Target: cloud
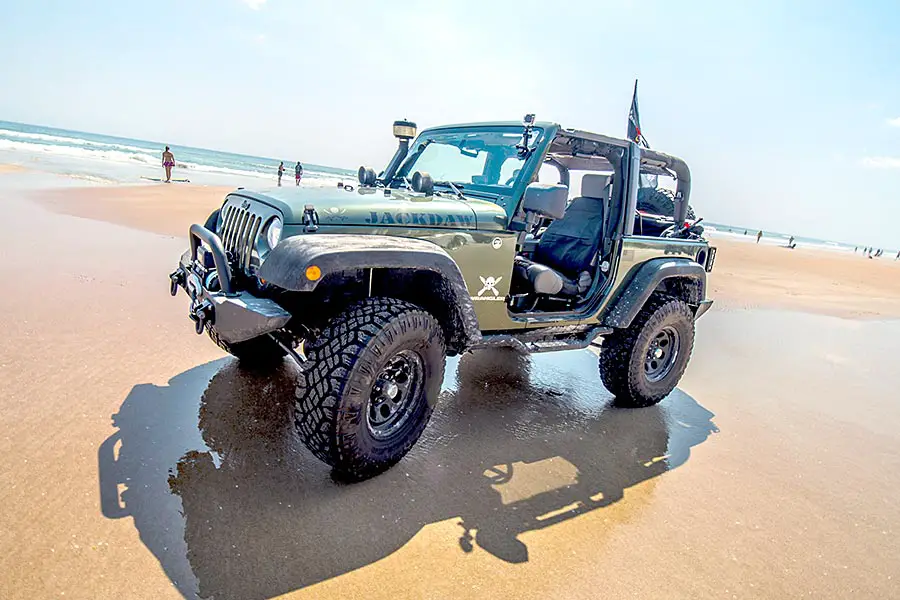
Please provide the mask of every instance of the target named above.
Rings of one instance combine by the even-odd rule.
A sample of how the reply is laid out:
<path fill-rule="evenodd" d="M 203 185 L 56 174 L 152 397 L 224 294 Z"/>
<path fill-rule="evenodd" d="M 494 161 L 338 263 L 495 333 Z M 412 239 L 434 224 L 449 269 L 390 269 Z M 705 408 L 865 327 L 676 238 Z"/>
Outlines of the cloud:
<path fill-rule="evenodd" d="M 885 169 L 900 169 L 900 158 L 892 157 L 876 156 L 878 157 L 864 157 L 860 162 L 862 166 L 870 168 Z"/>
<path fill-rule="evenodd" d="M 896 127 L 900 127 L 900 117 L 896 117 L 896 118 L 887 119 L 887 124 L 890 126 Z"/>
<path fill-rule="evenodd" d="M 243 3 L 253 10 L 258 10 L 265 4 L 267 0 L 241 0 Z"/>

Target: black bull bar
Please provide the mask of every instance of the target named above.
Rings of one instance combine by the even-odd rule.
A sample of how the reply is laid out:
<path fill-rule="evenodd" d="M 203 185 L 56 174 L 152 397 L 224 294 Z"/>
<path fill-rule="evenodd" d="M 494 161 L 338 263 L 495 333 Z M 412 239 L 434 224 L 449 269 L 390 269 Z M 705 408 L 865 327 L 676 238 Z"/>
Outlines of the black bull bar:
<path fill-rule="evenodd" d="M 170 274 L 170 293 L 175 296 L 179 287 L 185 290 L 191 300 L 189 316 L 194 322 L 196 332 L 200 334 L 208 327 L 214 329 L 221 340 L 232 344 L 242 342 L 283 328 L 292 316 L 273 300 L 254 296 L 248 292 L 237 290 L 228 258 L 220 237 L 202 225 L 194 224 L 189 229 L 190 249 L 183 254 L 175 271 Z M 213 266 L 209 267 L 206 260 L 198 261 L 202 243 L 204 253 L 212 256 Z"/>

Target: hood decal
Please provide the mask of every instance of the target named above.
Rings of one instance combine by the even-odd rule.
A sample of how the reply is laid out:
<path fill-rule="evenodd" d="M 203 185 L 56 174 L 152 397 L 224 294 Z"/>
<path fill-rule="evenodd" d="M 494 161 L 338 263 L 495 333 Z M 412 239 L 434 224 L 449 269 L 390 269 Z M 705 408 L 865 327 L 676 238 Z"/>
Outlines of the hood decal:
<path fill-rule="evenodd" d="M 448 227 L 463 227 L 474 228 L 476 224 L 475 214 L 449 214 L 406 212 L 405 211 L 391 212 L 386 211 L 382 212 L 370 211 L 369 215 L 365 220 L 365 224 L 390 225 L 413 225 L 431 227 L 441 226 Z"/>
<path fill-rule="evenodd" d="M 349 192 L 335 188 L 301 188 L 290 187 L 256 192 L 241 190 L 231 194 L 259 201 L 281 211 L 287 225 L 303 225 L 305 205 L 314 205 L 322 226 L 329 225 L 387 226 L 462 229 L 501 229 L 505 223 L 505 210 L 493 203 L 472 198 L 460 199 L 443 195 L 424 196 L 401 190 L 392 190 L 389 195 L 364 188 Z"/>

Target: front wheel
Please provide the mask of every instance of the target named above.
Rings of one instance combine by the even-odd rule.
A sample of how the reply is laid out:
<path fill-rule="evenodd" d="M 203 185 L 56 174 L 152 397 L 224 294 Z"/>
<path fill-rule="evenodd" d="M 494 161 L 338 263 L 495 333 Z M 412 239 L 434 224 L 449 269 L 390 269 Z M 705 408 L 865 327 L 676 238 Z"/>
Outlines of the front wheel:
<path fill-rule="evenodd" d="M 373 476 L 388 469 L 405 455 L 419 438 L 431 415 L 442 385 L 445 362 L 445 347 L 442 329 L 434 317 L 412 303 L 388 298 L 371 298 L 354 305 L 333 320 L 318 338 L 307 347 L 308 361 L 297 389 L 294 414 L 295 428 L 300 438 L 313 454 L 334 468 L 341 477 L 358 480 Z"/>
<path fill-rule="evenodd" d="M 616 404 L 625 407 L 647 407 L 658 403 L 673 390 L 680 380 L 687 366 L 692 351 L 694 339 L 694 316 L 690 306 L 681 300 L 665 296 L 652 296 L 628 329 L 617 331 L 604 339 L 600 355 L 599 367 L 602 380 L 607 389 L 614 394 Z"/>

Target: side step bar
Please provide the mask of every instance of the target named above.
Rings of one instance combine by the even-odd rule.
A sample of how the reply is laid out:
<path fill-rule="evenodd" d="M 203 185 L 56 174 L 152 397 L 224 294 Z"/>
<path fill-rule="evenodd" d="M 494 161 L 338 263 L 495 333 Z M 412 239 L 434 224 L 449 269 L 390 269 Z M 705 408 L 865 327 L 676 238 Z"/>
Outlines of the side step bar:
<path fill-rule="evenodd" d="M 537 353 L 554 351 L 583 349 L 589 347 L 599 337 L 610 333 L 614 330 L 608 327 L 600 326 L 567 326 L 563 327 L 552 327 L 512 334 L 485 335 L 472 349 L 495 347 L 509 347 L 530 353 Z"/>

